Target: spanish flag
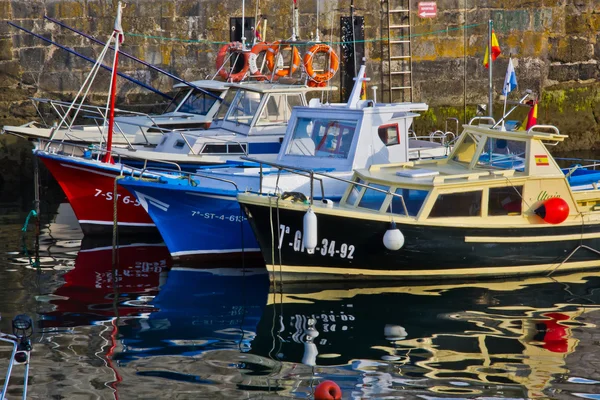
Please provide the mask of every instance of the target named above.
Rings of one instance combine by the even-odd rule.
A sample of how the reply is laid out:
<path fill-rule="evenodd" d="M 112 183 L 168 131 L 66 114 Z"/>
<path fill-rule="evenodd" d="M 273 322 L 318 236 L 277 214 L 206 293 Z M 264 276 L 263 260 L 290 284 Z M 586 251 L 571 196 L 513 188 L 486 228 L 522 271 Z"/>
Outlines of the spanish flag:
<path fill-rule="evenodd" d="M 527 118 L 526 118 L 521 126 L 521 130 L 528 130 L 533 126 L 537 124 L 538 101 L 537 100 L 533 102 L 532 107 L 529 112 Z"/>
<path fill-rule="evenodd" d="M 500 54 L 501 54 L 501 50 L 496 36 L 494 31 L 492 29 L 492 35 L 491 39 L 492 45 L 492 61 L 495 61 Z M 485 56 L 484 57 L 483 64 L 487 69 L 488 67 L 489 55 L 489 48 L 490 47 L 486 46 Z"/>

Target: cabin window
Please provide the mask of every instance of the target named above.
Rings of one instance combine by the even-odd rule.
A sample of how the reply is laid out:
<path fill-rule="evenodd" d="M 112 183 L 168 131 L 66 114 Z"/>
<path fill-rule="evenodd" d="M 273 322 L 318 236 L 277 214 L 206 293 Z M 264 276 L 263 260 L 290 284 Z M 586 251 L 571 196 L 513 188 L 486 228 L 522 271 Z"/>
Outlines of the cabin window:
<path fill-rule="evenodd" d="M 186 87 L 179 90 L 173 97 L 173 98 L 164 111 L 164 113 L 174 112 L 179 106 L 183 101 L 190 91 L 190 88 Z"/>
<path fill-rule="evenodd" d="M 246 150 L 247 146 L 246 144 L 242 144 L 236 143 L 234 144 L 228 144 L 228 153 L 233 154 L 246 154 Z"/>
<path fill-rule="evenodd" d="M 526 142 L 523 141 L 489 137 L 487 138 L 481 154 L 476 165 L 477 167 L 501 169 L 503 170 L 507 169 L 524 170 L 525 164 L 525 158 Z"/>
<path fill-rule="evenodd" d="M 340 158 L 344 159 L 348 157 L 354 138 L 357 125 L 357 120 L 344 120 L 300 117 L 297 121 L 292 138 L 286 150 L 286 154 L 293 155 L 311 156 L 333 158 Z"/>
<path fill-rule="evenodd" d="M 257 123 L 262 125 L 271 124 L 280 124 L 285 123 L 288 121 L 291 114 L 291 108 L 298 105 L 302 105 L 302 101 L 299 94 L 290 95 L 280 94 L 271 94 L 268 99 L 265 106 L 262 111 Z"/>
<path fill-rule="evenodd" d="M 352 188 L 347 198 L 346 203 L 351 206 L 355 205 L 358 198 L 360 194 L 362 187 L 363 186 L 357 185 L 352 185 Z M 356 182 L 360 184 L 364 184 L 364 183 L 361 179 L 357 178 Z"/>
<path fill-rule="evenodd" d="M 456 148 L 452 154 L 452 160 L 458 162 L 463 163 L 470 164 L 474 156 L 477 149 L 477 142 L 470 134 L 466 134 L 464 138 Z"/>
<path fill-rule="evenodd" d="M 516 215 L 520 215 L 522 211 L 522 198 L 523 186 L 507 186 L 509 187 L 491 188 L 489 190 L 488 215 L 491 216 Z"/>
<path fill-rule="evenodd" d="M 185 143 L 185 141 L 181 139 L 177 139 L 173 146 L 173 147 L 177 149 L 182 149 L 184 147 Z"/>
<path fill-rule="evenodd" d="M 235 97 L 238 92 L 238 90 L 229 89 L 227 92 L 218 109 L 214 119 L 217 120 L 223 120 L 233 101 Z"/>
<path fill-rule="evenodd" d="M 204 154 L 222 154 L 227 153 L 227 145 L 225 144 L 206 144 L 203 149 L 202 152 Z"/>
<path fill-rule="evenodd" d="M 226 120 L 238 124 L 250 125 L 259 108 L 260 103 L 262 98 L 260 93 L 247 90 L 240 90 L 231 104 L 229 111 L 226 117 Z"/>
<path fill-rule="evenodd" d="M 471 191 L 469 192 L 464 192 L 444 194 L 439 194 L 429 216 L 430 218 L 443 217 L 466 217 L 481 216 L 481 207 L 482 191 Z"/>
<path fill-rule="evenodd" d="M 210 91 L 206 91 L 210 94 L 194 89 L 192 93 L 185 100 L 177 110 L 178 112 L 189 113 L 200 115 L 206 115 L 211 108 L 217 100 L 220 95 L 220 92 Z"/>
<path fill-rule="evenodd" d="M 387 192 L 389 192 L 389 186 L 385 186 L 372 183 L 369 183 L 369 187 L 365 190 L 363 195 L 360 200 L 358 207 L 364 208 L 372 210 L 380 210 L 387 195 Z M 375 190 L 370 188 L 375 188 L 381 190 Z"/>
<path fill-rule="evenodd" d="M 392 196 L 392 198 L 388 211 L 395 214 L 406 215 L 406 211 L 408 212 L 408 216 L 417 216 L 429 192 L 424 190 L 401 188 L 397 188 L 394 193 L 403 197 L 396 196 Z M 406 210 L 404 209 L 404 205 L 406 205 Z"/>
<path fill-rule="evenodd" d="M 398 124 L 393 124 L 389 125 L 385 125 L 378 128 L 378 134 L 383 143 L 387 146 L 395 145 L 400 143 L 399 131 Z"/>

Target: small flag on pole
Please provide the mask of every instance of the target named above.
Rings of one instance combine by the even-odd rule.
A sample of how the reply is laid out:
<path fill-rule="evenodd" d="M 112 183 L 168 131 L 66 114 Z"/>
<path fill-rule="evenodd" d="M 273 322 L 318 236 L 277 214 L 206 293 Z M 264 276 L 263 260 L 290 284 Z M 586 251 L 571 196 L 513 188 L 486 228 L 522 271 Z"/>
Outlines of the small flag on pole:
<path fill-rule="evenodd" d="M 509 61 L 505 78 L 503 87 L 502 94 L 506 96 L 511 92 L 518 86 L 517 81 L 516 75 L 512 61 L 512 58 L 509 58 Z"/>
<path fill-rule="evenodd" d="M 532 107 L 529 112 L 527 117 L 522 126 L 524 126 L 526 131 L 527 130 L 528 130 L 533 126 L 537 124 L 538 100 L 534 101 Z"/>
<path fill-rule="evenodd" d="M 494 31 L 492 31 L 492 35 L 491 39 L 492 45 L 492 61 L 495 61 L 500 54 L 501 54 L 501 50 L 496 36 Z M 488 66 L 489 54 L 489 48 L 490 47 L 486 46 L 485 56 L 484 57 L 483 64 L 486 68 L 490 67 Z"/>

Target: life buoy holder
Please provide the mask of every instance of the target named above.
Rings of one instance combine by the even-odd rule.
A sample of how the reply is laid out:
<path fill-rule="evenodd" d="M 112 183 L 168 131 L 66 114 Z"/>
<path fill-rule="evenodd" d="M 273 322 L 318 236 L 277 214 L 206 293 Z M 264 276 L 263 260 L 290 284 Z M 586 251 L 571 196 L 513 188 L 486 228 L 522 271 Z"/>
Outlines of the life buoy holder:
<path fill-rule="evenodd" d="M 276 76 L 281 77 L 289 76 L 295 72 L 299 68 L 300 64 L 300 55 L 298 49 L 294 46 L 289 46 L 289 44 L 276 41 L 271 44 L 267 51 L 266 56 L 266 60 L 267 66 L 271 72 L 273 72 Z M 291 48 L 292 54 L 292 65 L 287 68 L 282 68 L 277 65 L 276 60 L 280 56 L 281 50 L 290 50 Z"/>
<path fill-rule="evenodd" d="M 337 72 L 339 68 L 339 58 L 333 49 L 329 45 L 323 44 L 314 44 L 304 56 L 303 61 L 304 67 L 310 79 L 311 80 L 320 83 L 329 81 Z M 327 53 L 329 56 L 329 69 L 321 73 L 316 73 L 313 67 L 314 55 L 318 53 Z"/>
<path fill-rule="evenodd" d="M 238 42 L 230 42 L 230 43 L 223 45 L 218 52 L 216 60 L 216 66 L 219 76 L 229 82 L 238 82 L 244 79 L 248 71 L 249 65 L 248 59 L 249 57 L 249 53 L 244 51 L 242 43 Z M 244 64 L 241 70 L 236 73 L 231 72 L 224 65 L 228 58 L 228 53 L 236 53 L 243 57 Z"/>
<path fill-rule="evenodd" d="M 259 42 L 252 47 L 251 51 L 248 56 L 248 68 L 252 77 L 260 81 L 267 79 L 267 76 L 263 74 L 258 67 L 257 62 L 258 57 L 261 53 L 265 52 L 265 58 L 271 45 L 266 42 Z"/>

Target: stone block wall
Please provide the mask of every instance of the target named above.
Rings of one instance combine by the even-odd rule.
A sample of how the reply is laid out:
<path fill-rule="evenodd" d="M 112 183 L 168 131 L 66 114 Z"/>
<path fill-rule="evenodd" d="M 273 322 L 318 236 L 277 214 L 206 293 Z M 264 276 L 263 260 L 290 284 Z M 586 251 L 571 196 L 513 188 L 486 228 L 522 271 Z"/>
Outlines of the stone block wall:
<path fill-rule="evenodd" d="M 432 109 L 415 123 L 419 133 L 444 128 L 446 117 L 458 117 L 462 121 L 474 116 L 476 104 L 487 103 L 488 70 L 483 67 L 482 61 L 487 41 L 487 22 L 491 18 L 503 53 L 494 64 L 495 116 L 499 115 L 502 104 L 500 93 L 509 55 L 515 62 L 520 90 L 532 89 L 540 99 L 539 122 L 555 124 L 572 138 L 560 145 L 562 150 L 599 148 L 600 111 L 598 78 L 600 74 L 600 0 L 482 0 L 438 0 L 436 18 L 421 18 L 417 16 L 418 1 L 410 0 L 412 11 L 412 37 L 414 100 L 428 102 Z M 0 0 L 0 125 L 23 123 L 37 118 L 29 97 L 47 97 L 72 99 L 92 64 L 10 26 L 5 22 L 10 21 L 92 58 L 97 57 L 101 47 L 45 19 L 44 14 L 105 41 L 112 29 L 117 2 L 112 0 Z M 229 41 L 229 17 L 241 17 L 241 1 L 213 0 L 129 0 L 123 14 L 123 27 L 127 34 L 122 50 L 189 80 L 202 79 L 215 72 L 215 58 L 221 42 Z M 364 16 L 368 73 L 383 96 L 387 85 L 386 20 L 387 0 L 355 0 L 356 15 Z M 314 36 L 318 21 L 322 40 L 334 42 L 339 52 L 340 17 L 350 15 L 351 0 L 298 0 L 302 38 Z M 266 37 L 269 41 L 291 37 L 292 1 L 246 0 L 246 16 L 264 15 L 268 21 Z M 160 90 L 169 90 L 173 80 L 121 57 L 120 70 Z M 119 107 L 157 103 L 161 98 L 122 79 L 119 88 Z M 108 73 L 102 70 L 90 100 L 99 103 L 103 101 L 108 87 Z M 524 118 L 526 110 L 514 113 L 514 119 Z"/>

